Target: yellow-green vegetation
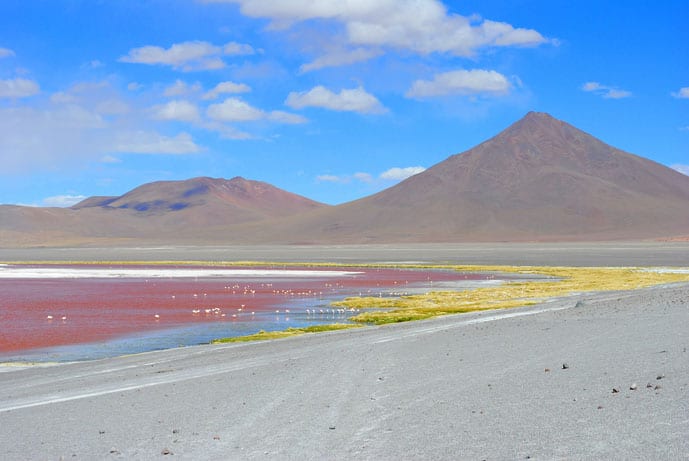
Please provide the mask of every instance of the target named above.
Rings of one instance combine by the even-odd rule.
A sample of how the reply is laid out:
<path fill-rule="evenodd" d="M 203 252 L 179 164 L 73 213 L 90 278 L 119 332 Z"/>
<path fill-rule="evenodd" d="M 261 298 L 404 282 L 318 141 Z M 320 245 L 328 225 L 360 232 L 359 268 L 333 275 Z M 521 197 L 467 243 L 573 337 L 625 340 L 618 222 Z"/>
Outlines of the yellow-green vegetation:
<path fill-rule="evenodd" d="M 538 304 L 548 299 L 573 295 L 579 293 L 630 290 L 677 282 L 689 282 L 689 274 L 685 273 L 663 272 L 633 268 L 605 268 L 482 266 L 447 266 L 443 268 L 466 272 L 497 272 L 544 276 L 549 278 L 508 282 L 501 285 L 462 291 L 434 291 L 423 294 L 403 296 L 399 298 L 353 297 L 334 303 L 335 306 L 350 309 L 365 309 L 366 311 L 352 318 L 354 322 L 381 324 L 423 319 L 443 315 L 483 310 L 506 308 Z"/>
<path fill-rule="evenodd" d="M 341 324 L 337 324 L 315 325 L 307 327 L 297 328 L 290 328 L 280 331 L 267 331 L 261 330 L 257 333 L 250 335 L 218 339 L 211 342 L 214 344 L 255 341 L 258 340 L 265 340 L 276 339 L 299 335 L 310 333 L 315 333 L 348 329 L 361 327 L 363 325 L 357 324 Z"/>

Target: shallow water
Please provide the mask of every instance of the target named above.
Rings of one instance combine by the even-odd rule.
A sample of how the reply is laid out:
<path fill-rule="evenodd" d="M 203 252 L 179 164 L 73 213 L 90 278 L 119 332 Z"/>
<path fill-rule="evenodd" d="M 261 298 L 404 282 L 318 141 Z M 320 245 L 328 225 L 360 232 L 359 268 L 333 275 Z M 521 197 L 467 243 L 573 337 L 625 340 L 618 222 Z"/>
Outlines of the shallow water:
<path fill-rule="evenodd" d="M 168 266 L 107 267 L 88 265 L 50 266 L 9 266 L 0 267 L 0 362 L 41 362 L 87 360 L 161 349 L 205 343 L 217 338 L 247 335 L 263 330 L 280 330 L 288 328 L 347 321 L 355 312 L 331 309 L 330 302 L 349 296 L 396 296 L 436 286 L 495 283 L 493 275 L 457 273 L 452 271 L 354 268 L 344 269 L 277 267 L 220 269 L 216 267 Z"/>

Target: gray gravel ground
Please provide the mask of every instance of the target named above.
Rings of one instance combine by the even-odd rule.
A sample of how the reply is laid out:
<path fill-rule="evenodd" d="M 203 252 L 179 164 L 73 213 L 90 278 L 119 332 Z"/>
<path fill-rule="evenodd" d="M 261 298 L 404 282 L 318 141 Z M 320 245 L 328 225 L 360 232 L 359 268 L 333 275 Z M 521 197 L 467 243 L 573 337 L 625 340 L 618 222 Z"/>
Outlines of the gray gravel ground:
<path fill-rule="evenodd" d="M 564 299 L 528 308 L 450 316 L 427 321 L 299 337 L 262 343 L 191 347 L 98 361 L 0 373 L 0 460 L 105 459 L 365 459 L 470 459 L 689 459 L 689 284 L 678 286 Z"/>
<path fill-rule="evenodd" d="M 114 261 L 121 260 L 193 260 L 216 261 L 275 261 L 310 262 L 317 261 L 351 263 L 364 262 L 432 262 L 462 264 L 553 265 L 578 266 L 636 266 L 663 265 L 684 266 L 689 265 L 689 242 L 598 242 L 594 243 L 511 243 L 427 244 L 298 246 L 274 245 L 250 246 L 204 246 L 200 247 L 184 246 L 86 248 L 42 248 L 16 249 L 0 248 L 0 261 L 37 260 L 43 261 L 54 260 Z"/>

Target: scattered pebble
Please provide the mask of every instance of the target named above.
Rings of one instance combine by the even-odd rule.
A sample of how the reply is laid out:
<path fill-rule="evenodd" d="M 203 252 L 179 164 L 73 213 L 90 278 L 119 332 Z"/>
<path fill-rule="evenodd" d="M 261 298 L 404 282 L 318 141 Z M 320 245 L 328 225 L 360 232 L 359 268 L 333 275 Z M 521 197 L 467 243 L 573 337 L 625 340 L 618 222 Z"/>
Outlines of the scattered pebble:
<path fill-rule="evenodd" d="M 172 451 L 167 448 L 164 448 L 161 452 L 162 455 L 173 455 Z"/>
<path fill-rule="evenodd" d="M 215 440 L 220 440 L 220 439 L 219 435 L 216 435 L 212 438 Z"/>
<path fill-rule="evenodd" d="M 637 383 L 632 383 L 630 386 L 630 390 L 636 390 L 638 386 L 637 387 Z"/>
<path fill-rule="evenodd" d="M 663 379 L 665 376 L 664 374 L 660 374 L 658 375 L 657 375 L 656 379 L 659 380 Z"/>
<path fill-rule="evenodd" d="M 570 366 L 566 363 L 563 363 L 562 366 L 563 371 L 564 369 L 568 369 L 569 367 Z"/>
<path fill-rule="evenodd" d="M 599 410 L 603 409 L 603 406 L 602 405 L 598 405 L 597 408 Z"/>
<path fill-rule="evenodd" d="M 337 428 L 334 426 L 329 426 L 329 430 L 334 430 Z"/>
<path fill-rule="evenodd" d="M 120 454 L 120 452 L 115 448 L 111 448 L 109 452 L 111 454 Z"/>
<path fill-rule="evenodd" d="M 172 432 L 174 434 L 178 434 L 179 432 L 179 430 L 177 429 L 173 429 Z"/>
<path fill-rule="evenodd" d="M 615 393 L 619 393 L 619 389 L 617 388 L 612 388 L 612 392 L 613 394 Z"/>
<path fill-rule="evenodd" d="M 646 386 L 646 388 L 653 388 L 653 385 L 650 383 L 649 382 Z"/>
<path fill-rule="evenodd" d="M 663 387 L 659 384 L 655 386 L 654 389 L 654 390 L 658 390 L 662 388 Z"/>
<path fill-rule="evenodd" d="M 551 371 L 549 368 L 545 368 L 544 371 L 545 372 L 547 373 Z"/>

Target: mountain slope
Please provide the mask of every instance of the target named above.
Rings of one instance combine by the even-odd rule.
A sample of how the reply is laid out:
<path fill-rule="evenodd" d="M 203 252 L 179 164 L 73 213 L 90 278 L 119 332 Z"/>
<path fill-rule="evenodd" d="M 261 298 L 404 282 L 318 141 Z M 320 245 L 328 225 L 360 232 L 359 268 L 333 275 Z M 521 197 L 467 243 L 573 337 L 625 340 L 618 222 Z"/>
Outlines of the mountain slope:
<path fill-rule="evenodd" d="M 463 153 L 455 155 L 429 169 L 377 194 L 327 210 L 321 210 L 288 224 L 282 235 L 296 235 L 302 240 L 325 242 L 450 241 L 594 240 L 662 237 L 689 234 L 689 177 L 651 161 L 614 148 L 564 122 L 545 114 L 532 112 L 493 138 Z"/>

